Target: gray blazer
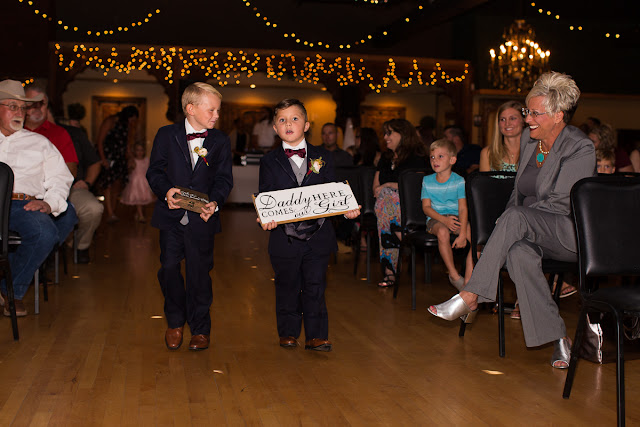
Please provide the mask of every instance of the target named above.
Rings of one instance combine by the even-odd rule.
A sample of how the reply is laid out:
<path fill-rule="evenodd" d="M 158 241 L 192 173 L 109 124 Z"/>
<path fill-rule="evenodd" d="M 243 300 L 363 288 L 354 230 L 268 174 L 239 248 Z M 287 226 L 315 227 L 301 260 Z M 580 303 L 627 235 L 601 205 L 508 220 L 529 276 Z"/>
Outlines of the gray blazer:
<path fill-rule="evenodd" d="M 536 190 L 537 200 L 530 207 L 562 216 L 563 218 L 557 221 L 556 234 L 561 244 L 567 249 L 573 252 L 577 252 L 577 247 L 574 224 L 571 218 L 570 193 L 574 184 L 583 178 L 597 175 L 595 152 L 595 148 L 592 141 L 581 131 L 576 127 L 568 125 L 563 129 L 553 145 L 540 171 L 536 181 Z M 514 190 L 506 207 L 521 206 L 524 197 L 518 190 L 519 181 L 527 163 L 536 150 L 538 141 L 530 138 L 530 131 L 527 127 L 521 135 L 520 166 L 516 176 Z"/>

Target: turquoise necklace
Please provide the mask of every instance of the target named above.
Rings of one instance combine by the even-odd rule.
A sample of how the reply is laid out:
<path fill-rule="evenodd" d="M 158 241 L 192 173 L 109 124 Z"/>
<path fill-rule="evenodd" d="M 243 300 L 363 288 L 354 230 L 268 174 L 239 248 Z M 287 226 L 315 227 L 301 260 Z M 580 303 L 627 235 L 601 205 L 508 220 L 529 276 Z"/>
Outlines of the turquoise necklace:
<path fill-rule="evenodd" d="M 541 164 L 542 163 L 544 162 L 546 155 L 548 155 L 550 151 L 546 151 L 546 153 L 542 148 L 541 141 L 539 141 L 539 152 L 536 157 L 537 162 Z"/>

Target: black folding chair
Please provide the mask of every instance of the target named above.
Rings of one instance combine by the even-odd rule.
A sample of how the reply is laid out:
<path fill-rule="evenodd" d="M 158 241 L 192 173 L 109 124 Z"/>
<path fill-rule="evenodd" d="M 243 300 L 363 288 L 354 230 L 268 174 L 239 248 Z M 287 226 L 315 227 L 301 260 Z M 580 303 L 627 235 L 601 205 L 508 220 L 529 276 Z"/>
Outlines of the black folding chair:
<path fill-rule="evenodd" d="M 9 248 L 9 228 L 8 230 L 11 199 L 14 180 L 14 176 L 12 170 L 7 164 L 0 162 L 0 251 L 0 267 L 3 271 L 6 283 L 7 293 L 7 299 L 3 304 L 7 304 L 10 314 L 14 340 L 19 340 L 19 335 L 16 312 L 13 284 L 10 264 L 8 256 Z"/>
<path fill-rule="evenodd" d="M 474 265 L 478 262 L 477 255 L 479 246 L 486 244 L 495 226 L 496 221 L 503 213 L 513 190 L 516 173 L 498 171 L 494 172 L 474 172 L 466 179 L 466 193 L 471 229 L 471 248 Z M 577 270 L 577 263 L 567 262 L 550 259 L 542 259 L 542 269 L 545 274 L 549 274 L 549 287 L 553 288 L 554 279 L 558 279 L 554 299 L 558 302 L 564 273 Z M 502 274 L 498 278 L 498 288 L 497 292 L 499 335 L 499 357 L 505 357 L 504 290 Z M 464 336 L 466 324 L 462 321 L 458 336 Z M 504 266 L 500 272 L 507 272 Z"/>
<path fill-rule="evenodd" d="M 370 282 L 371 264 L 372 236 L 377 239 L 377 220 L 374 209 L 375 205 L 375 199 L 373 193 L 373 184 L 376 171 L 375 167 L 362 166 L 358 168 L 359 172 L 358 180 L 359 182 L 360 198 L 357 202 L 362 206 L 359 221 L 359 227 L 353 237 L 355 251 L 354 262 L 354 275 L 357 275 L 358 264 L 361 250 L 360 246 L 361 236 L 364 235 L 366 240 L 366 272 L 367 282 Z"/>
<path fill-rule="evenodd" d="M 626 276 L 640 276 L 640 266 L 637 249 L 640 238 L 640 177 L 599 176 L 583 179 L 574 185 L 571 194 L 571 201 L 577 235 L 579 267 L 579 284 L 583 305 L 580 313 L 563 394 L 563 398 L 569 398 L 577 366 L 579 352 L 587 322 L 587 312 L 612 312 L 617 320 L 617 352 L 616 369 L 617 391 L 617 423 L 622 427 L 625 423 L 624 354 L 623 341 L 624 335 L 623 316 L 628 315 L 640 316 L 640 286 L 617 286 L 595 289 L 588 286 L 587 280 L 596 277 L 615 275 Z"/>
<path fill-rule="evenodd" d="M 405 170 L 400 173 L 398 182 L 400 205 L 402 234 L 401 247 L 410 247 L 411 255 L 411 262 L 410 266 L 411 276 L 412 310 L 416 309 L 416 272 L 415 265 L 416 251 L 419 247 L 424 250 L 425 262 L 425 283 L 431 283 L 432 251 L 438 247 L 438 240 L 436 236 L 426 231 L 426 217 L 422 208 L 421 194 L 422 182 L 425 175 L 425 170 Z M 400 260 L 394 290 L 394 298 L 397 298 L 399 280 L 400 266 Z"/>

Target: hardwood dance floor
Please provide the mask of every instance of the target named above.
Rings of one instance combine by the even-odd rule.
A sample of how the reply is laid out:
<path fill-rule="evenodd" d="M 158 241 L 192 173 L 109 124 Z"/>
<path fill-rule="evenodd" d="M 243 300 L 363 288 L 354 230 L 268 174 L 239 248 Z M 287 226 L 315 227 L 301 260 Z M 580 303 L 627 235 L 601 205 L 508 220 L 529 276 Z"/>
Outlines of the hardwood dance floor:
<path fill-rule="evenodd" d="M 332 425 L 372 426 L 377 425 L 612 425 L 616 422 L 615 364 L 599 365 L 581 360 L 570 400 L 561 399 L 566 372 L 549 367 L 551 346 L 529 350 L 525 347 L 520 322 L 506 318 L 507 336 L 506 358 L 498 358 L 497 317 L 484 310 L 462 339 L 458 337 L 458 322 L 446 322 L 427 314 L 426 307 L 450 297 L 454 293 L 439 265 L 434 269 L 434 284 L 419 284 L 417 311 L 410 310 L 409 277 L 403 277 L 398 300 L 392 299 L 392 292 L 364 282 L 364 258 L 357 278 L 352 275 L 352 254 L 341 254 L 329 268 L 327 297 L 333 353 L 282 349 L 277 345 L 272 274 L 267 252 L 267 233 L 257 229 L 252 208 L 227 208 L 223 213 L 223 233 L 216 238 L 215 265 L 212 275 L 214 288 L 212 346 L 203 352 L 188 352 L 186 342 L 179 351 L 171 352 L 164 345 L 163 299 L 157 282 L 158 254 L 157 231 L 148 225 L 132 223 L 133 212 L 121 207 L 121 222 L 112 226 L 104 225 L 99 229 L 90 265 L 69 265 L 69 275 L 62 275 L 60 284 L 49 287 L 49 302 L 41 302 L 41 313 L 19 319 L 20 342 L 13 342 L 9 318 L 0 319 L 0 426 L 105 426 Z M 637 390 L 640 386 L 640 362 L 626 362 L 627 424 L 640 424 L 640 409 Z M 559 304 L 571 337 L 574 333 L 579 297 L 573 296 Z M 33 289 L 24 298 L 29 310 L 33 311 Z M 374 280 L 380 276 L 374 263 Z"/>

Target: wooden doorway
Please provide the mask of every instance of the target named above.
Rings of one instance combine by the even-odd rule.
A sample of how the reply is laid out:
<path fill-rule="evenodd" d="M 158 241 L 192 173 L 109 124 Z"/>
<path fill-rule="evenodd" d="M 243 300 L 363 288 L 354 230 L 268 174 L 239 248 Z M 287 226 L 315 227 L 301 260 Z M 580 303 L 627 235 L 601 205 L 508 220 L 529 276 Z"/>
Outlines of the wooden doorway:
<path fill-rule="evenodd" d="M 92 118 L 93 140 L 97 145 L 97 140 L 100 127 L 104 120 L 110 116 L 118 113 L 124 108 L 128 106 L 134 106 L 138 109 L 139 115 L 134 134 L 130 141 L 146 141 L 146 98 L 134 97 L 120 97 L 98 96 L 92 96 Z"/>

